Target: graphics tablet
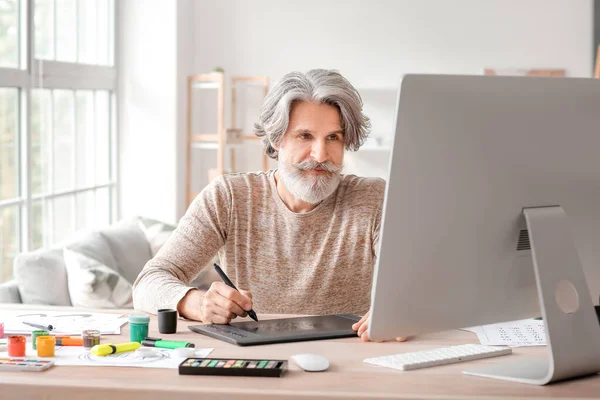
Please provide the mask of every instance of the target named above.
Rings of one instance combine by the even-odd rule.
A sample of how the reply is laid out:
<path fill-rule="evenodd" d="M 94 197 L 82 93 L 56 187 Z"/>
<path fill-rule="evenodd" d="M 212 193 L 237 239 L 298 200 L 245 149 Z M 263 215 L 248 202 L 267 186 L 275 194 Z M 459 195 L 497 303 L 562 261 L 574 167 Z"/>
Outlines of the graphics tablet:
<path fill-rule="evenodd" d="M 359 316 L 348 314 L 334 314 L 318 316 L 296 317 L 291 318 L 241 322 L 232 323 L 228 325 L 193 325 L 187 327 L 192 331 L 234 344 L 244 346 L 324 339 L 348 337 L 357 337 L 357 333 L 352 330 L 352 325 L 360 320 Z"/>

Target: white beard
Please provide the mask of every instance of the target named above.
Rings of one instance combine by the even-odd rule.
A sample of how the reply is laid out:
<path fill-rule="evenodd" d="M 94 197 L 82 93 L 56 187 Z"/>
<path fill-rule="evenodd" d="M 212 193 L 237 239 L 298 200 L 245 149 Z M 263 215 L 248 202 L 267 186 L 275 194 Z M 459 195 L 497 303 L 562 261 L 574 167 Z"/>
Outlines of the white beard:
<path fill-rule="evenodd" d="M 309 204 L 316 205 L 332 194 L 337 188 L 341 180 L 341 171 L 344 166 L 337 166 L 328 162 L 324 163 L 320 163 L 312 159 L 307 159 L 297 164 L 289 163 L 281 151 L 279 153 L 279 176 L 288 191 L 296 198 Z M 317 169 L 316 168 L 324 169 L 328 174 L 316 175 L 305 174 L 304 171 Z"/>

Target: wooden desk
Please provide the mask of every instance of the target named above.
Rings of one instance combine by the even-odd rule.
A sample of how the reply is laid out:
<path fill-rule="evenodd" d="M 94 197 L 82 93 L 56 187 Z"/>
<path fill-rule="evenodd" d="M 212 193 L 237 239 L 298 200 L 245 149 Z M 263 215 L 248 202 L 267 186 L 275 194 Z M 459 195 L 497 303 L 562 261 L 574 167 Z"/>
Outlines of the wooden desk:
<path fill-rule="evenodd" d="M 238 400 L 267 399 L 504 399 L 510 398 L 565 399 L 600 398 L 600 376 L 594 376 L 541 387 L 463 375 L 461 371 L 468 365 L 500 362 L 504 357 L 489 359 L 406 372 L 370 365 L 361 361 L 365 358 L 402 352 L 431 349 L 436 347 L 478 342 L 475 334 L 463 331 L 452 331 L 422 336 L 405 343 L 363 343 L 357 338 L 353 338 L 248 347 L 238 347 L 191 332 L 186 328 L 191 322 L 179 320 L 177 335 L 159 335 L 155 316 L 150 322 L 150 336 L 192 341 L 199 348 L 206 347 L 215 348 L 210 357 L 237 358 L 270 358 L 285 359 L 296 353 L 319 353 L 329 358 L 331 365 L 329 371 L 318 373 L 306 373 L 290 362 L 288 373 L 282 378 L 179 376 L 177 370 L 162 369 L 113 367 L 76 367 L 58 366 L 44 372 L 0 372 L 0 396 L 1 400 L 16 399 L 169 399 L 234 399 Z M 545 356 L 545 347 L 514 348 L 514 354 L 506 357 Z M 0 316 L 3 310 L 64 310 L 73 308 L 17 306 L 0 305 Z M 128 341 L 129 327 L 124 325 L 120 341 Z M 131 310 L 119 311 L 130 315 Z"/>

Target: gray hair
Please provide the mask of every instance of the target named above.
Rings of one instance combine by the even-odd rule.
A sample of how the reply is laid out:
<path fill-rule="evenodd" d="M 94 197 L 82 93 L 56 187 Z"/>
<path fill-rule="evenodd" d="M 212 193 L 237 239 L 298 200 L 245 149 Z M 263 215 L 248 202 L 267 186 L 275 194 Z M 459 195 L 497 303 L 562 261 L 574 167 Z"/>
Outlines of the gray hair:
<path fill-rule="evenodd" d="M 354 151 L 358 150 L 367 138 L 371 125 L 368 117 L 362 113 L 362 100 L 356 89 L 337 70 L 313 69 L 304 74 L 297 72 L 288 73 L 269 91 L 262 105 L 259 120 L 254 126 L 254 133 L 262 138 L 266 154 L 273 159 L 278 159 L 278 152 L 272 145 L 279 145 L 288 127 L 290 113 L 294 102 L 305 101 L 335 106 L 339 110 L 341 118 L 341 126 L 344 132 L 344 142 L 345 148 Z"/>

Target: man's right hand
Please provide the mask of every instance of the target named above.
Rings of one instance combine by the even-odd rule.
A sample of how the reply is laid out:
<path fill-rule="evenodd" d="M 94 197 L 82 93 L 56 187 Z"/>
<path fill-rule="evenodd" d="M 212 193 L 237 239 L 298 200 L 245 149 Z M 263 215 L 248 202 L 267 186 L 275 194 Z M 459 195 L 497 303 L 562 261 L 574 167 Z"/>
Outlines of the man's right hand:
<path fill-rule="evenodd" d="M 222 282 L 213 282 L 209 290 L 203 294 L 198 290 L 192 290 L 188 292 L 180 302 L 178 306 L 178 310 L 181 315 L 189 319 L 198 320 L 210 324 L 227 324 L 238 316 L 247 317 L 247 311 L 252 309 L 253 305 L 252 300 L 252 294 L 248 291 L 242 290 L 238 291 L 228 286 Z"/>

